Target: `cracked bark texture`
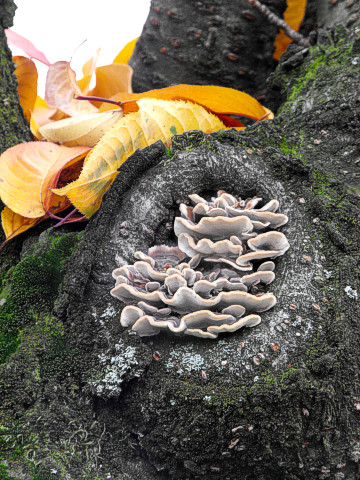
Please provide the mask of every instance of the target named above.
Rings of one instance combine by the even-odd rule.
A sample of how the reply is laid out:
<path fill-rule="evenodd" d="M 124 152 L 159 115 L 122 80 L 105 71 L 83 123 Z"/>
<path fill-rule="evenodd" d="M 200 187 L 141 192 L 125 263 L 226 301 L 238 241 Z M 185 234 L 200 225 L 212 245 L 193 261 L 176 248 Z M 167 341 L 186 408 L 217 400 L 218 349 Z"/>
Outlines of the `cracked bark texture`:
<path fill-rule="evenodd" d="M 1 423 L 7 428 L 16 417 L 16 429 L 7 444 L 21 451 L 15 458 L 11 448 L 3 464 L 14 478 L 29 480 L 41 471 L 44 478 L 73 479 L 177 479 L 314 480 L 359 478 L 360 440 L 359 321 L 360 317 L 359 222 L 359 85 L 360 32 L 341 27 L 311 33 L 311 49 L 290 46 L 269 82 L 283 100 L 277 118 L 247 128 L 242 132 L 226 131 L 207 136 L 197 131 L 174 137 L 170 156 L 161 142 L 134 154 L 126 163 L 63 269 L 64 278 L 60 294 L 53 290 L 51 298 L 57 297 L 55 312 L 47 304 L 22 328 L 19 346 L 0 369 Z M 110 274 L 115 267 L 133 262 L 133 251 L 175 239 L 167 224 L 171 222 L 189 193 L 210 194 L 221 187 L 241 196 L 261 196 L 266 200 L 277 197 L 290 222 L 280 230 L 287 235 L 292 248 L 276 261 L 276 281 L 270 286 L 279 303 L 263 315 L 260 326 L 222 336 L 216 341 L 162 334 L 142 339 L 120 326 L 119 318 L 122 305 L 108 293 L 115 283 Z M 54 231 L 44 231 L 29 260 L 44 259 L 54 249 Z M 41 263 L 31 281 L 45 289 L 51 278 Z M 55 235 L 66 240 L 75 235 L 64 229 Z M 34 302 L 20 307 L 34 313 Z M 12 294 L 10 280 L 10 294 L 5 295 L 4 309 Z M 33 300 L 33 288 L 26 293 Z"/>

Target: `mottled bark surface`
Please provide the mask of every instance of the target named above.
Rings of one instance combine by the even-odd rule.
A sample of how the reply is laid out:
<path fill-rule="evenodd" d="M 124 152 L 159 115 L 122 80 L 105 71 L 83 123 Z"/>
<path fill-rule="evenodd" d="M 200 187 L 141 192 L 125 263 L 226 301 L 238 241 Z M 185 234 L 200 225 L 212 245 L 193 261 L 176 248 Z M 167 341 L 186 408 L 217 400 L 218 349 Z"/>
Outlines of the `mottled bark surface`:
<path fill-rule="evenodd" d="M 209 136 L 194 131 L 174 138 L 171 153 L 160 142 L 132 156 L 123 167 L 97 214 L 91 220 L 75 250 L 79 235 L 69 231 L 45 231 L 34 246 L 29 239 L 24 246 L 22 260 L 4 279 L 1 294 L 0 326 L 9 321 L 11 335 L 0 351 L 5 359 L 0 372 L 1 424 L 0 449 L 0 471 L 10 479 L 99 479 L 210 479 L 286 480 L 359 479 L 360 448 L 360 390 L 358 345 L 360 340 L 359 199 L 359 75 L 360 33 L 339 27 L 329 32 L 319 31 L 311 35 L 312 48 L 290 47 L 271 79 L 271 87 L 284 99 L 276 119 L 258 124 L 240 132 L 226 131 Z M 278 199 L 290 222 L 281 229 L 290 241 L 291 249 L 276 261 L 276 279 L 270 288 L 279 301 L 273 309 L 262 314 L 262 323 L 254 328 L 225 335 L 214 341 L 162 334 L 153 338 L 141 338 L 120 326 L 121 303 L 108 294 L 114 283 L 110 273 L 114 268 L 133 261 L 133 251 L 176 240 L 168 225 L 189 193 L 211 194 L 221 187 L 239 195 Z"/>
<path fill-rule="evenodd" d="M 266 90 L 265 83 L 270 72 L 274 70 L 276 63 L 273 59 L 274 41 L 278 28 L 265 22 L 262 15 L 245 0 L 234 1 L 228 0 L 214 0 L 203 2 L 188 0 L 176 3 L 172 0 L 160 1 L 154 0 L 151 4 L 150 12 L 130 63 L 134 70 L 133 85 L 134 91 L 143 91 L 182 83 L 206 85 L 211 84 L 235 88 L 263 99 Z M 271 7 L 274 13 L 281 17 L 287 3 L 282 0 L 270 0 L 263 3 Z"/>

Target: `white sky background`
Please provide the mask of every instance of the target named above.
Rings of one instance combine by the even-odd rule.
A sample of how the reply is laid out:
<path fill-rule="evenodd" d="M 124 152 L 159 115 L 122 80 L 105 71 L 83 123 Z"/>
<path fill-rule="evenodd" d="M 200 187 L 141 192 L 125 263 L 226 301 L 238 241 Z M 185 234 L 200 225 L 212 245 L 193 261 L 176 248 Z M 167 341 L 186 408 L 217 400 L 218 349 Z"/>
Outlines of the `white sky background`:
<path fill-rule="evenodd" d="M 126 43 L 139 36 L 148 15 L 151 0 L 62 0 L 58 1 L 40 0 L 15 0 L 17 7 L 12 30 L 30 40 L 39 50 L 43 52 L 51 63 L 61 60 L 69 60 L 73 57 L 71 65 L 77 74 L 77 79 L 82 78 L 81 67 L 86 61 L 93 56 L 98 48 L 102 46 L 97 66 L 105 65 L 110 63 Z M 35 61 L 39 74 L 38 93 L 43 97 L 47 67 L 36 61 Z M 14 55 L 26 55 L 18 48 L 10 46 Z M 77 48 L 84 40 L 88 40 L 78 48 Z"/>

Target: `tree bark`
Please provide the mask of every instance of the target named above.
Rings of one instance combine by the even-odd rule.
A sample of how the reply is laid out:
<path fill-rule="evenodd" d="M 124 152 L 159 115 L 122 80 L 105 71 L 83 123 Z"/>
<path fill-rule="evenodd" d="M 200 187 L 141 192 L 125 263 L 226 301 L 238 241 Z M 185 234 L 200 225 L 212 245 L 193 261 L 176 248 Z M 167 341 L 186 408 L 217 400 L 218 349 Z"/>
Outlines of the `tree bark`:
<path fill-rule="evenodd" d="M 0 39 L 0 153 L 10 147 L 19 143 L 32 140 L 30 131 L 19 101 L 17 90 L 17 82 L 13 73 L 15 69 L 12 59 L 12 55 L 7 43 L 4 28 L 9 28 L 12 24 L 12 16 L 16 8 L 12 1 L 6 2 L 1 8 L 6 11 L 0 12 L 1 16 Z"/>
<path fill-rule="evenodd" d="M 268 82 L 282 100 L 277 117 L 236 132 L 229 130 L 208 136 L 196 131 L 174 137 L 171 153 L 160 142 L 129 157 L 103 202 L 101 209 L 90 221 L 79 242 L 77 234 L 65 228 L 59 232 L 45 230 L 35 245 L 25 241 L 21 262 L 7 275 L 1 293 L 0 326 L 8 324 L 11 336 L 0 343 L 5 360 L 0 369 L 1 426 L 0 451 L 3 471 L 17 479 L 29 480 L 37 475 L 56 479 L 77 478 L 179 479 L 310 480 L 337 479 L 357 480 L 359 476 L 360 441 L 359 412 L 360 271 L 357 258 L 360 246 L 359 98 L 356 92 L 359 84 L 360 31 L 339 26 L 326 31 L 320 29 L 310 35 L 311 49 L 291 45 Z M 277 306 L 262 314 L 262 324 L 211 340 L 162 334 L 143 339 L 120 326 L 119 315 L 123 305 L 108 293 L 115 283 L 110 274 L 115 267 L 134 262 L 133 252 L 161 243 L 176 242 L 171 226 L 179 205 L 191 192 L 209 196 L 221 188 L 243 197 L 260 196 L 266 201 L 277 197 L 290 222 L 280 230 L 287 235 L 292 248 L 276 262 L 276 279 L 270 288 L 277 298 Z"/>
<path fill-rule="evenodd" d="M 251 95 L 263 99 L 266 91 L 266 79 L 270 72 L 274 70 L 276 63 L 273 58 L 274 44 L 277 27 L 264 21 L 264 17 L 245 0 L 234 1 L 228 0 L 213 0 L 204 2 L 167 0 L 162 2 L 152 1 L 149 15 L 130 62 L 134 70 L 133 87 L 135 92 L 154 89 L 182 83 L 205 85 L 211 84 L 230 87 L 245 91 Z M 271 6 L 272 11 L 281 18 L 286 5 L 284 0 L 268 0 L 265 4 Z"/>

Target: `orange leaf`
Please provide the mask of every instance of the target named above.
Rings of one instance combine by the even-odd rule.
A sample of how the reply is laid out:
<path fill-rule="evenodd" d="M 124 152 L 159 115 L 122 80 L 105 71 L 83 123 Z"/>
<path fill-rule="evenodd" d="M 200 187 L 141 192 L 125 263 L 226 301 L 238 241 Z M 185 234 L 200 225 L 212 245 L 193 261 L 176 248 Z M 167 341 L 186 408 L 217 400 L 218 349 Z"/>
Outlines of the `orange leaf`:
<path fill-rule="evenodd" d="M 29 218 L 36 218 L 44 215 L 48 206 L 51 202 L 48 198 L 52 196 L 49 189 L 53 188 L 56 184 L 62 169 L 75 161 L 90 150 L 86 147 L 69 147 L 61 146 L 47 142 L 30 142 L 17 145 L 5 151 L 0 157 L 0 194 L 2 202 L 16 213 Z"/>
<path fill-rule="evenodd" d="M 50 107 L 54 107 L 71 116 L 81 114 L 94 113 L 99 110 L 90 103 L 87 101 L 79 101 L 74 99 L 74 95 L 82 95 L 82 92 L 76 83 L 75 73 L 71 68 L 69 62 L 64 61 L 60 61 L 50 65 L 46 79 L 45 96 L 45 100 Z"/>
<path fill-rule="evenodd" d="M 1 213 L 1 220 L 3 229 L 7 240 L 0 246 L 0 248 L 8 241 L 18 235 L 50 217 L 46 213 L 44 216 L 36 218 L 31 218 L 25 217 L 13 212 L 11 209 L 6 206 Z M 67 208 L 71 205 L 69 201 L 66 197 L 61 197 L 53 194 L 49 208 L 53 214 L 59 213 Z"/>
<path fill-rule="evenodd" d="M 127 64 L 131 57 L 137 42 L 138 38 L 138 37 L 127 43 L 124 47 L 113 60 L 113 63 L 116 63 Z"/>
<path fill-rule="evenodd" d="M 36 225 L 40 220 L 39 218 L 27 218 L 15 213 L 9 208 L 5 206 L 1 213 L 1 219 L 3 228 L 7 241 L 32 227 Z"/>
<path fill-rule="evenodd" d="M 152 90 L 141 93 L 119 93 L 113 96 L 111 99 L 122 102 L 127 102 L 123 104 L 124 114 L 138 110 L 137 101 L 142 98 L 153 98 L 165 100 L 185 100 L 201 105 L 207 110 L 217 115 L 240 115 L 258 120 L 266 113 L 266 109 L 255 99 L 247 94 L 231 88 L 215 86 L 202 86 L 182 84 L 156 90 Z M 113 109 L 115 105 L 108 105 L 101 105 L 100 111 Z"/>
<path fill-rule="evenodd" d="M 93 75 L 95 71 L 96 65 L 100 52 L 101 48 L 98 48 L 96 52 L 92 58 L 90 59 L 83 65 L 82 70 L 84 77 L 76 82 L 81 91 L 85 94 L 88 92 L 91 80 Z"/>
<path fill-rule="evenodd" d="M 23 56 L 14 56 L 13 60 L 16 65 L 15 73 L 18 83 L 18 87 L 17 89 L 21 106 L 28 121 L 30 121 L 31 112 L 34 106 L 37 95 L 37 85 L 38 75 L 36 67 L 33 61 Z"/>
<path fill-rule="evenodd" d="M 6 29 L 5 31 L 8 43 L 13 45 L 21 49 L 30 57 L 38 60 L 46 65 L 50 66 L 50 62 L 47 59 L 43 52 L 39 51 L 30 41 L 20 35 L 9 29 Z"/>
<path fill-rule="evenodd" d="M 49 108 L 45 101 L 41 97 L 37 96 L 31 113 L 30 126 L 31 131 L 34 136 L 37 140 L 42 140 L 43 138 L 39 131 L 40 127 L 51 122 L 51 117 L 56 111 L 56 109 Z"/>
<path fill-rule="evenodd" d="M 89 217 L 99 208 L 104 194 L 108 189 L 118 173 L 118 169 L 137 148 L 143 148 L 161 139 L 167 146 L 171 141 L 172 136 L 190 130 L 202 130 L 208 133 L 224 128 L 224 124 L 214 115 L 209 113 L 199 105 L 181 101 L 166 101 L 147 98 L 139 99 L 139 111 L 128 114 L 118 121 L 101 139 L 84 161 L 84 166 L 80 176 L 77 180 L 60 189 L 53 189 L 54 193 L 68 196 L 73 204 L 80 212 Z"/>
<path fill-rule="evenodd" d="M 284 13 L 284 20 L 293 30 L 298 31 L 304 17 L 306 8 L 306 0 L 287 0 L 287 7 Z M 287 36 L 283 30 L 281 30 L 277 35 L 274 43 L 275 49 L 273 56 L 274 60 L 279 60 L 281 56 L 285 51 L 288 45 L 292 42 L 291 38 Z"/>
<path fill-rule="evenodd" d="M 133 72 L 132 68 L 128 65 L 122 64 L 112 64 L 104 66 L 96 68 L 96 87 L 88 94 L 90 95 L 109 99 L 120 92 L 132 92 L 131 83 Z"/>

